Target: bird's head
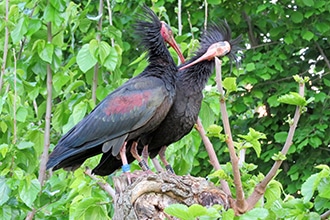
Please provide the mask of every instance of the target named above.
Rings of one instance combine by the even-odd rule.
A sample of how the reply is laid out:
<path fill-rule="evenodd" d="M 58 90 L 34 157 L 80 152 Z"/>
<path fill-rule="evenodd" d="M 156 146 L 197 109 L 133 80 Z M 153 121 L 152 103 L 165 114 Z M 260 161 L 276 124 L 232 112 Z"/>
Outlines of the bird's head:
<path fill-rule="evenodd" d="M 240 49 L 239 44 L 242 40 L 241 36 L 235 39 L 231 39 L 231 31 L 229 26 L 226 21 L 220 21 L 219 24 L 212 23 L 207 30 L 203 35 L 201 39 L 201 44 L 200 48 L 196 53 L 197 59 L 181 67 L 179 70 L 182 70 L 192 66 L 198 63 L 206 60 L 210 61 L 217 57 L 223 57 L 227 55 L 232 61 L 238 62 L 238 58 L 236 52 Z"/>
<path fill-rule="evenodd" d="M 146 49 L 151 53 L 163 51 L 167 48 L 165 42 L 169 44 L 175 51 L 178 55 L 182 63 L 185 61 L 181 51 L 173 36 L 173 33 L 169 25 L 164 22 L 159 20 L 159 19 L 156 15 L 150 8 L 145 5 L 142 5 L 143 13 L 138 15 L 138 19 L 135 26 L 135 32 L 137 36 L 141 38 L 141 45 Z"/>
<path fill-rule="evenodd" d="M 161 31 L 160 29 L 161 34 L 164 39 L 165 43 L 166 42 L 175 50 L 179 57 L 181 61 L 181 63 L 184 63 L 185 61 L 185 59 L 179 47 L 174 38 L 173 33 L 171 29 L 168 24 L 167 24 L 163 21 L 161 21 Z"/>

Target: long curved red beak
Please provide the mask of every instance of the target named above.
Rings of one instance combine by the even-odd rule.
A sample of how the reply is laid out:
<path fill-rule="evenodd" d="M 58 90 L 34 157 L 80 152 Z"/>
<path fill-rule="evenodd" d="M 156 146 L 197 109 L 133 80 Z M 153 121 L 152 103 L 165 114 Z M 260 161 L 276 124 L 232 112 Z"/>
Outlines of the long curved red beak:
<path fill-rule="evenodd" d="M 216 57 L 220 57 L 224 56 L 231 51 L 231 47 L 229 43 L 230 42 L 224 41 L 222 42 L 218 42 L 211 45 L 208 49 L 206 53 L 196 60 L 180 68 L 179 70 L 182 70 L 194 65 L 197 63 L 198 63 L 205 60 L 211 60 L 215 58 Z"/>
<path fill-rule="evenodd" d="M 161 32 L 165 41 L 175 50 L 178 55 L 182 64 L 183 63 L 185 62 L 185 59 L 178 45 L 175 40 L 171 30 L 170 29 L 165 22 L 162 22 Z"/>

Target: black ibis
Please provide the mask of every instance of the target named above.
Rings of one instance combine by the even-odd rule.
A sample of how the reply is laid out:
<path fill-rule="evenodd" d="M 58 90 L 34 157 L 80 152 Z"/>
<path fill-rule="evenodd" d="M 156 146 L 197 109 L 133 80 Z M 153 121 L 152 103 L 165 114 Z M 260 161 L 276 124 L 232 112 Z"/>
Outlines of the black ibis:
<path fill-rule="evenodd" d="M 137 147 L 140 153 L 145 145 L 149 152 L 151 158 L 154 158 L 158 153 L 167 170 L 173 173 L 173 170 L 167 162 L 165 158 L 165 147 L 179 140 L 191 131 L 198 118 L 198 114 L 200 110 L 203 96 L 202 91 L 206 84 L 214 69 L 214 57 L 222 57 L 226 55 L 233 61 L 238 62 L 238 58 L 236 53 L 239 49 L 239 43 L 242 41 L 241 36 L 235 39 L 231 39 L 231 31 L 229 26 L 226 21 L 219 21 L 219 24 L 212 23 L 206 31 L 202 35 L 199 49 L 191 59 L 184 64 L 180 66 L 181 68 L 176 79 L 176 93 L 173 104 L 166 117 L 161 123 L 156 130 L 151 133 L 141 136 Z M 104 175 L 110 174 L 120 167 L 120 161 L 113 157 L 103 158 L 103 162 L 99 166 L 95 168 L 95 171 Z M 128 163 L 134 162 L 134 157 L 127 151 Z M 126 145 L 136 147 L 136 145 L 131 142 Z"/>
<path fill-rule="evenodd" d="M 155 130 L 167 114 L 173 102 L 175 94 L 175 83 L 178 70 L 166 46 L 166 42 L 175 49 L 183 63 L 184 61 L 183 56 L 173 37 L 172 31 L 166 23 L 159 20 L 152 10 L 144 5 L 142 16 L 136 24 L 136 32 L 141 38 L 141 44 L 147 51 L 149 64 L 141 74 L 129 80 L 110 94 L 103 100 L 83 119 L 63 136 L 59 141 L 54 150 L 50 155 L 47 165 L 47 169 L 52 168 L 55 170 L 62 168 L 69 170 L 74 170 L 80 166 L 87 158 L 100 154 L 110 154 L 114 157 L 120 155 L 123 163 L 123 170 L 128 172 L 128 168 L 125 153 L 125 146 L 127 141 L 134 140 L 143 135 Z"/>

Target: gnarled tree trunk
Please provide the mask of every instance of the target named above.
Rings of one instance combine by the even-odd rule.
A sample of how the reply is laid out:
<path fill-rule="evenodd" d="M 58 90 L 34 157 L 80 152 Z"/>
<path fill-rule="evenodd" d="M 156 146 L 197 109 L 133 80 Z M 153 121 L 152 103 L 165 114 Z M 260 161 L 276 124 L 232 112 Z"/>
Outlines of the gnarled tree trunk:
<path fill-rule="evenodd" d="M 141 170 L 132 174 L 132 176 L 141 176 L 137 178 L 133 177 L 131 178 L 132 184 L 128 186 L 127 178 L 124 174 L 119 177 L 114 177 L 114 181 L 116 189 L 116 195 L 114 220 L 131 219 L 165 219 L 165 217 L 169 218 L 169 216 L 164 213 L 164 208 L 171 204 L 180 203 L 189 206 L 193 204 L 200 204 L 204 206 L 211 206 L 214 204 L 220 204 L 227 210 L 233 203 L 233 199 L 225 194 L 222 190 L 215 186 L 204 178 L 188 176 L 178 176 L 166 173 L 154 174 L 141 174 Z"/>

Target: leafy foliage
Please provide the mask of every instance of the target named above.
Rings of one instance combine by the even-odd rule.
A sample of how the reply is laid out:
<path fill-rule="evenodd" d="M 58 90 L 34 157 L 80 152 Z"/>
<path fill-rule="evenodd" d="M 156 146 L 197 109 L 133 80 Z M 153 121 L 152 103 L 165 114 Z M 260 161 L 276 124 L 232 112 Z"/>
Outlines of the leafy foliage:
<path fill-rule="evenodd" d="M 40 159 L 44 146 L 44 135 L 47 92 L 46 88 L 47 68 L 53 73 L 51 151 L 61 136 L 86 115 L 99 101 L 129 78 L 141 72 L 147 63 L 139 47 L 139 39 L 134 38 L 133 22 L 143 1 L 111 1 L 112 23 L 104 5 L 102 17 L 98 13 L 99 2 L 93 1 L 43 1 L 28 0 L 24 1 L 1 1 L 0 6 L 1 14 L 0 33 L 9 33 L 0 35 L 0 50 L 2 65 L 0 81 L 0 212 L 0 219 L 23 219 L 33 207 L 37 210 L 36 219 L 71 217 L 90 219 L 109 218 L 113 213 L 111 201 L 106 193 L 94 186 L 95 182 L 84 175 L 82 168 L 72 174 L 61 171 L 54 173 L 42 187 L 38 180 Z M 265 196 L 266 202 L 264 207 L 258 207 L 240 218 L 290 219 L 297 216 L 301 218 L 318 219 L 319 214 L 329 209 L 329 167 L 315 164 L 329 164 L 330 128 L 328 124 L 330 116 L 329 38 L 330 34 L 329 2 L 324 0 L 270 1 L 262 3 L 255 1 L 232 1 L 208 0 L 207 17 L 205 13 L 205 4 L 191 0 L 182 2 L 183 35 L 175 37 L 186 55 L 190 56 L 198 45 L 198 38 L 203 29 L 205 19 L 216 22 L 219 17 L 227 19 L 235 37 L 242 33 L 246 43 L 240 69 L 233 68 L 228 59 L 223 60 L 224 85 L 228 110 L 237 150 L 246 149 L 246 162 L 242 168 L 242 178 L 247 194 L 270 168 L 274 159 L 283 160 L 279 152 L 286 138 L 289 125 L 286 121 L 294 111 L 294 105 L 307 106 L 300 120 L 291 148 L 275 181 L 268 186 Z M 168 148 L 167 155 L 177 174 L 207 176 L 213 171 L 197 131 L 192 131 L 189 135 Z M 200 116 L 225 172 L 210 175 L 215 183 L 213 178 L 225 178 L 232 184 L 232 176 L 219 113 L 219 96 L 216 91 L 214 78 L 211 78 L 206 89 Z M 177 6 L 173 1 L 156 0 L 148 3 L 161 18 L 171 25 L 176 34 Z M 307 101 L 296 94 L 297 83 L 291 79 L 296 74 L 310 78 L 306 95 Z M 215 214 L 214 209 L 195 206 L 182 208 L 183 212 L 192 208 L 195 213 L 192 217 Z M 96 104 L 92 99 L 93 76 L 96 67 L 99 72 L 97 77 Z M 100 158 L 96 157 L 87 161 L 84 165 L 94 166 Z M 222 213 L 228 219 L 234 219 L 231 210 Z M 4 17 L 8 3 L 8 15 Z M 177 60 L 172 49 L 172 56 Z M 111 182 L 111 178 L 103 179 Z"/>

